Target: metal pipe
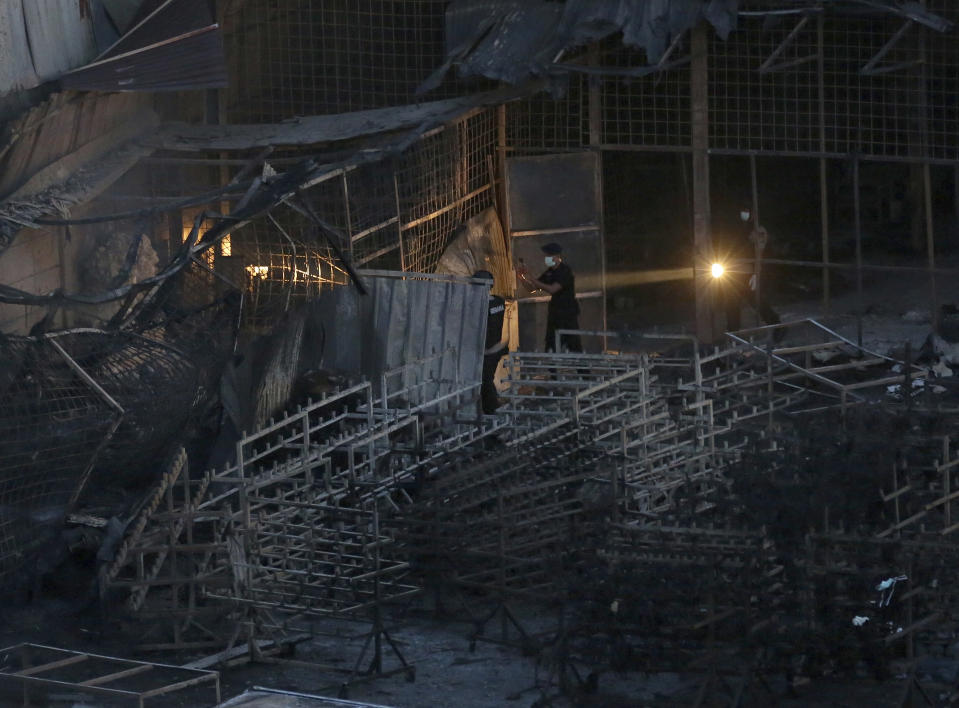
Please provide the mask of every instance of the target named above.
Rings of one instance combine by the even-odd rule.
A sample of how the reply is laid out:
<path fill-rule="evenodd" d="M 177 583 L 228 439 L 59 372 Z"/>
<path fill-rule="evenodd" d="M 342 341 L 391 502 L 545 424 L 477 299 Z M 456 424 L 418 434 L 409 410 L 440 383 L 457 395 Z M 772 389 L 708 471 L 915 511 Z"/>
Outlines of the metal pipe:
<path fill-rule="evenodd" d="M 757 232 L 760 227 L 760 223 L 758 199 L 758 184 L 756 158 L 755 154 L 750 154 L 750 170 L 752 195 L 753 227 Z M 755 294 L 754 298 L 756 311 L 758 314 L 761 310 L 761 280 L 762 258 L 762 248 L 758 239 L 754 242 L 754 259 L 753 272 L 755 279 Z"/>
<path fill-rule="evenodd" d="M 925 163 L 923 170 L 924 201 L 927 255 L 928 259 L 928 271 L 930 283 L 931 309 L 931 319 L 933 331 L 938 333 L 940 321 L 938 309 L 938 300 L 936 283 L 935 262 L 934 228 L 932 210 L 932 194 L 930 166 Z"/>
<path fill-rule="evenodd" d="M 857 154 L 853 159 L 854 220 L 855 227 L 856 273 L 857 296 L 856 301 L 857 335 L 857 345 L 862 348 L 863 334 L 863 299 L 862 266 L 861 219 L 859 158 Z"/>
<path fill-rule="evenodd" d="M 823 309 L 825 314 L 829 314 L 830 306 L 830 273 L 827 266 L 830 257 L 829 234 L 828 175 L 826 157 L 819 157 L 820 176 L 820 212 L 822 263 L 823 261 L 822 278 Z M 824 60 L 824 20 L 821 14 L 817 19 L 817 42 L 818 60 L 817 64 L 818 86 L 819 135 L 820 151 L 824 155 L 826 150 L 825 103 Z"/>
<path fill-rule="evenodd" d="M 330 697 L 291 691 L 259 686 L 253 686 L 250 690 L 264 693 L 312 699 L 318 699 L 331 704 L 361 708 L 390 708 L 381 704 L 377 704 Z"/>
<path fill-rule="evenodd" d="M 691 105 L 691 138 L 694 212 L 693 255 L 696 325 L 696 334 L 701 341 L 712 342 L 714 338 L 714 325 L 712 313 L 711 289 L 707 274 L 702 265 L 711 261 L 712 246 L 709 183 L 709 126 L 708 103 L 708 37 L 705 23 L 701 22 L 692 30 L 691 49 L 692 58 L 690 91 Z"/>

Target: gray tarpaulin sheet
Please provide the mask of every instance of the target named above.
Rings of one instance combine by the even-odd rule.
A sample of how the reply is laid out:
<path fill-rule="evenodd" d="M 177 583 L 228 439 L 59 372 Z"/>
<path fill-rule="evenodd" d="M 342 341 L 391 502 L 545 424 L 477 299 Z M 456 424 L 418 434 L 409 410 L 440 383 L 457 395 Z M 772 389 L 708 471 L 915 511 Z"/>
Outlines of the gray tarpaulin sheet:
<path fill-rule="evenodd" d="M 621 32 L 623 44 L 645 50 L 648 62 L 655 65 L 661 58 L 672 40 L 704 19 L 723 40 L 737 27 L 740 0 L 567 0 L 563 3 L 545 0 L 454 0 L 446 11 L 446 60 L 419 88 L 426 92 L 440 84 L 446 72 L 455 64 L 462 76 L 477 75 L 512 83 L 556 71 L 562 52 Z M 948 30 L 950 23 L 913 1 L 887 0 L 824 0 L 825 11 L 891 14 L 910 19 L 940 31 Z M 811 1 L 779 2 L 771 1 L 764 4 L 750 3 L 750 13 L 814 10 L 817 3 Z"/>
<path fill-rule="evenodd" d="M 468 278 L 446 275 L 434 275 L 379 271 L 361 271 L 361 276 L 370 294 L 361 296 L 355 288 L 339 287 L 315 303 L 313 316 L 323 323 L 325 346 L 321 364 L 324 369 L 340 374 L 362 375 L 377 384 L 383 372 L 433 356 L 449 352 L 434 373 L 435 379 L 433 387 L 423 387 L 419 395 L 427 400 L 443 388 L 480 382 L 488 297 L 488 286 Z"/>
<path fill-rule="evenodd" d="M 723 38 L 735 27 L 738 0 L 568 0 L 564 4 L 542 0 L 457 0 L 448 7 L 446 21 L 447 60 L 420 88 L 424 91 L 439 85 L 444 75 L 453 64 L 457 65 L 462 76 L 479 75 L 512 83 L 547 74 L 563 50 L 622 32 L 624 44 L 644 48 L 651 63 L 658 61 L 673 37 L 705 18 Z"/>

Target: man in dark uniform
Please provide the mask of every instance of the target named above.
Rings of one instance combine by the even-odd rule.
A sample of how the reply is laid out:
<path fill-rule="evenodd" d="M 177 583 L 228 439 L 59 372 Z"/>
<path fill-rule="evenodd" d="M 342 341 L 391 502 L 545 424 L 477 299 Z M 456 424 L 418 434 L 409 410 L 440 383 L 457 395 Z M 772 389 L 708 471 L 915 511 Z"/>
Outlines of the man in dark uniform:
<path fill-rule="evenodd" d="M 507 353 L 507 341 L 503 336 L 503 326 L 505 311 L 505 300 L 501 297 L 490 293 L 488 303 L 486 337 L 484 353 L 481 389 L 481 401 L 483 414 L 493 414 L 499 405 L 497 394 L 494 382 L 494 376 L 500 360 Z M 487 280 L 491 289 L 494 282 L 493 274 L 485 270 L 480 270 L 473 273 L 473 278 Z"/>
<path fill-rule="evenodd" d="M 768 235 L 765 229 L 760 226 L 754 229 L 750 227 L 751 211 L 749 207 L 743 207 L 738 215 L 742 226 L 728 233 L 726 238 L 720 239 L 717 254 L 720 261 L 729 264 L 724 273 L 719 285 L 726 318 L 726 331 L 736 331 L 742 328 L 741 311 L 744 305 L 753 305 L 754 294 L 759 284 L 759 274 L 757 263 L 765 247 Z M 768 303 L 768 296 L 760 299 L 758 306 L 758 314 L 763 323 L 767 325 L 779 324 L 781 320 L 779 316 Z M 777 335 L 781 335 L 783 330 L 777 330 Z"/>
<path fill-rule="evenodd" d="M 549 243 L 542 247 L 547 270 L 537 278 L 531 278 L 524 266 L 517 270 L 518 278 L 531 290 L 541 289 L 551 294 L 548 306 L 545 351 L 555 351 L 555 331 L 563 329 L 579 329 L 578 317 L 580 310 L 575 294 L 575 278 L 573 272 L 564 261 L 562 254 L 562 247 L 556 243 Z M 574 352 L 582 352 L 580 335 L 563 335 L 562 340 L 562 348 Z"/>

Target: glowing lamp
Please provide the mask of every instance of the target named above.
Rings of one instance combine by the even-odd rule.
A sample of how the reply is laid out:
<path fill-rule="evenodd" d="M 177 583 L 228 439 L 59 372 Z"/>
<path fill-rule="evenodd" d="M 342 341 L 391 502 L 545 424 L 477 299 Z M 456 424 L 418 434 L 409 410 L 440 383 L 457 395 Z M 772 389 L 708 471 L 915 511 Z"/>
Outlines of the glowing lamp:
<path fill-rule="evenodd" d="M 711 274 L 713 278 L 719 278 L 723 276 L 725 270 L 722 264 L 718 263 L 713 263 L 711 266 Z"/>

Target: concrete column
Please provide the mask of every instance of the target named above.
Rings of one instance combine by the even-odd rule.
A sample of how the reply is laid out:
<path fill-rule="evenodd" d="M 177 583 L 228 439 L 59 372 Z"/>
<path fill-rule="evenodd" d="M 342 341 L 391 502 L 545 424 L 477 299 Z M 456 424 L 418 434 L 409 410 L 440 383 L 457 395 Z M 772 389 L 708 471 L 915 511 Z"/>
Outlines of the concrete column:
<path fill-rule="evenodd" d="M 713 299 L 709 268 L 712 256 L 711 215 L 709 184 L 708 127 L 708 39 L 706 23 L 702 22 L 692 30 L 691 53 L 691 120 L 694 250 L 693 248 L 696 325 L 696 334 L 701 342 L 712 342 L 715 338 L 715 328 L 713 320 Z"/>

